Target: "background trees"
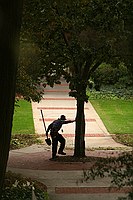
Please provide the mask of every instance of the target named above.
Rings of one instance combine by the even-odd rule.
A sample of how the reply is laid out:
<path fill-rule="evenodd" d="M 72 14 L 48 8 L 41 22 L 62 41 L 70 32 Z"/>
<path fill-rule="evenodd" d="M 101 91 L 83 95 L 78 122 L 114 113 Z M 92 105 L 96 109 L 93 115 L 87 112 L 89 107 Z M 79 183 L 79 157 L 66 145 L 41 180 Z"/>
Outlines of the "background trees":
<path fill-rule="evenodd" d="M 43 84 L 41 87 L 40 84 L 41 80 L 39 76 L 40 76 L 41 65 L 40 62 L 40 51 L 38 47 L 33 42 L 25 40 L 24 41 L 21 37 L 20 50 L 19 67 L 17 72 L 16 89 L 16 96 L 23 96 L 23 98 L 29 101 L 32 99 L 34 101 L 38 101 L 41 99 L 43 92 L 44 89 Z"/>
<path fill-rule="evenodd" d="M 37 45 L 42 55 L 43 55 L 41 61 L 43 67 L 41 72 L 40 77 L 45 76 L 47 83 L 52 86 L 63 76 L 69 84 L 71 90 L 70 95 L 75 97 L 77 101 L 76 133 L 75 136 L 75 146 L 74 155 L 79 157 L 81 156 L 85 156 L 85 143 L 84 141 L 85 129 L 84 102 L 87 102 L 88 98 L 86 94 L 86 89 L 89 84 L 89 79 L 93 73 L 103 62 L 117 64 L 123 59 L 125 62 L 125 44 L 127 44 L 127 27 L 125 22 L 127 21 L 127 9 L 129 12 L 133 5 L 129 0 L 123 1 L 124 0 L 106 1 L 96 0 L 91 1 L 83 0 L 72 0 L 56 1 L 55 0 L 45 1 L 31 0 L 25 3 L 24 24 L 23 22 L 24 34 L 31 38 L 30 33 L 32 33 L 32 39 Z"/>
<path fill-rule="evenodd" d="M 15 85 L 17 68 L 18 60 L 18 53 L 19 35 L 21 22 L 22 2 L 21 0 L 15 1 L 17 0 L 1 0 L 0 5 L 0 95 L 0 149 L 0 197 L 1 195 L 1 189 L 3 184 L 5 171 L 6 171 L 6 167 L 8 158 L 9 148 L 11 135 L 12 121 L 14 108 L 15 94 Z"/>
<path fill-rule="evenodd" d="M 97 91 L 98 91 L 103 88 L 107 86 L 111 87 L 115 86 L 114 87 L 118 89 L 120 88 L 124 89 L 125 88 L 129 89 L 129 87 L 131 87 L 133 83 L 132 79 L 127 66 L 124 65 L 126 64 L 120 63 L 119 65 L 115 66 L 110 64 L 102 63 L 95 72 L 91 76 L 95 86 L 94 86 Z"/>

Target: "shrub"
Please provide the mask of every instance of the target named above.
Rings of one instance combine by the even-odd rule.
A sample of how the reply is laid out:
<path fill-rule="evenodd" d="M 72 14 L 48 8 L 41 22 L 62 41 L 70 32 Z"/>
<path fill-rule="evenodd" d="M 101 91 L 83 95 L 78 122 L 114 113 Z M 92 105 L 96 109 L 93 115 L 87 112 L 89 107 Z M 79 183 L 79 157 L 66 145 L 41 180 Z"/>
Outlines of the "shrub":
<path fill-rule="evenodd" d="M 32 188 L 34 188 L 34 191 L 37 198 L 37 200 L 48 200 L 48 196 L 46 191 L 47 189 L 45 185 L 39 182 L 33 180 L 29 178 L 23 177 L 21 175 L 13 173 L 9 171 L 9 172 L 6 173 L 5 181 L 3 190 L 2 195 L 2 200 L 8 200 L 6 199 L 15 200 L 27 200 L 31 199 L 32 195 Z"/>
<path fill-rule="evenodd" d="M 132 85 L 132 78 L 130 76 L 130 72 L 129 74 L 127 67 L 122 63 L 118 65 L 120 66 L 114 67 L 110 65 L 105 63 L 99 66 L 99 67 L 94 73 L 92 76 L 93 81 L 94 79 L 95 87 L 96 91 L 98 89 L 96 88 L 101 88 L 102 85 L 116 85 L 116 87 L 121 88 L 127 87 Z"/>
<path fill-rule="evenodd" d="M 100 88 L 102 89 L 99 91 L 91 90 L 91 93 L 88 89 L 87 93 L 89 97 L 89 99 L 113 99 L 111 100 L 120 99 L 132 99 L 133 97 L 133 89 L 131 88 L 125 89 L 127 88 L 119 88 L 119 89 L 114 86 L 105 86 Z"/>

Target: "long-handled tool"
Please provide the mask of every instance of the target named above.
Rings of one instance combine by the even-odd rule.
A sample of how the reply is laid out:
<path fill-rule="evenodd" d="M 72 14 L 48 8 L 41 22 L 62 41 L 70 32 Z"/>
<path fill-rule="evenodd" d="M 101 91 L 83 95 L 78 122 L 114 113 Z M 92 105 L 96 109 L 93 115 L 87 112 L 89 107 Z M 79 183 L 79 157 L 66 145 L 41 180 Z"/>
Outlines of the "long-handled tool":
<path fill-rule="evenodd" d="M 40 109 L 42 118 L 45 131 L 45 133 L 47 129 L 46 126 L 43 114 L 42 109 L 41 111 Z M 46 142 L 50 147 L 51 143 L 51 142 L 50 138 L 47 137 L 47 139 L 45 139 Z"/>
<path fill-rule="evenodd" d="M 42 109 L 41 111 L 40 109 L 42 118 L 45 131 L 46 133 L 47 128 L 46 130 L 46 126 L 43 114 Z"/>

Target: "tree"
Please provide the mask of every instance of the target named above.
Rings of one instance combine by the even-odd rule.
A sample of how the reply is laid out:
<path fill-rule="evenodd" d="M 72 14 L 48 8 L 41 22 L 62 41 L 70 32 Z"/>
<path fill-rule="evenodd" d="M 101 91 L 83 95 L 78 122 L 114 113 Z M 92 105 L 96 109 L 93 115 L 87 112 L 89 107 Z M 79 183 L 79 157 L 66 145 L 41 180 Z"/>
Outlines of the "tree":
<path fill-rule="evenodd" d="M 128 35 L 127 45 L 124 46 L 126 46 L 125 51 L 125 55 L 127 56 L 124 56 L 124 60 L 127 66 L 129 71 L 129 75 L 131 76 L 130 78 L 132 81 L 132 86 L 133 84 L 133 33 L 132 35 L 133 31 L 133 26 L 132 22 L 133 18 L 133 12 L 132 8 L 133 6 L 133 2 L 131 1 L 125 12 L 125 24 Z"/>
<path fill-rule="evenodd" d="M 41 68 L 40 59 L 40 52 L 36 45 L 33 43 L 29 41 L 23 41 L 23 37 L 21 41 L 21 36 L 20 39 L 20 51 L 19 64 L 17 73 L 16 88 L 16 97 L 23 97 L 25 100 L 30 101 L 38 101 L 41 99 L 44 92 L 44 90 L 45 84 L 41 85 L 41 80 L 39 77 Z"/>
<path fill-rule="evenodd" d="M 15 84 L 17 68 L 18 60 L 18 55 L 19 35 L 21 22 L 22 4 L 22 0 L 17 0 L 19 1 L 14 0 L 10 1 L 11 0 L 1 0 L 0 5 L 0 60 L 0 113 L 0 198 L 1 196 L 1 191 L 3 184 L 6 167 L 8 158 L 10 142 L 11 135 L 12 121 L 14 108 L 15 94 Z"/>
<path fill-rule="evenodd" d="M 121 46 L 123 45 L 126 40 L 126 35 L 124 23 L 124 17 L 126 8 L 129 6 L 130 0 L 124 1 L 113 0 L 109 1 L 105 0 L 95 0 L 91 1 L 83 0 L 65 0 L 62 2 L 58 0 L 45 1 L 31 0 L 26 3 L 25 9 L 29 9 L 28 13 L 25 15 L 25 19 L 30 19 L 30 22 L 25 20 L 24 29 L 32 31 L 32 38 L 38 45 L 38 46 L 43 53 L 43 57 L 42 62 L 44 67 L 44 71 L 43 75 L 45 75 L 47 83 L 52 86 L 63 76 L 69 84 L 71 90 L 70 95 L 75 97 L 77 101 L 76 132 L 75 130 L 75 143 L 74 156 L 81 157 L 85 156 L 85 140 L 84 142 L 85 129 L 84 103 L 88 101 L 88 97 L 86 94 L 86 90 L 89 83 L 89 79 L 92 73 L 98 68 L 101 63 L 106 62 L 104 63 L 118 62 L 122 54 Z M 32 1 L 32 7 L 30 6 Z"/>

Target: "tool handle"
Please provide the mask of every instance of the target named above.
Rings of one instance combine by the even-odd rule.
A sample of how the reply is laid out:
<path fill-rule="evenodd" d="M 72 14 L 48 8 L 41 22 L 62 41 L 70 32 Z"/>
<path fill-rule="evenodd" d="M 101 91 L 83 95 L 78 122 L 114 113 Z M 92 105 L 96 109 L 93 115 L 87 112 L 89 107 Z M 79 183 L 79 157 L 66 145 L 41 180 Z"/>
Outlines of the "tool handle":
<path fill-rule="evenodd" d="M 46 126 L 43 114 L 42 110 L 40 110 L 41 112 L 43 122 L 45 131 L 46 132 L 47 128 L 46 130 Z"/>

